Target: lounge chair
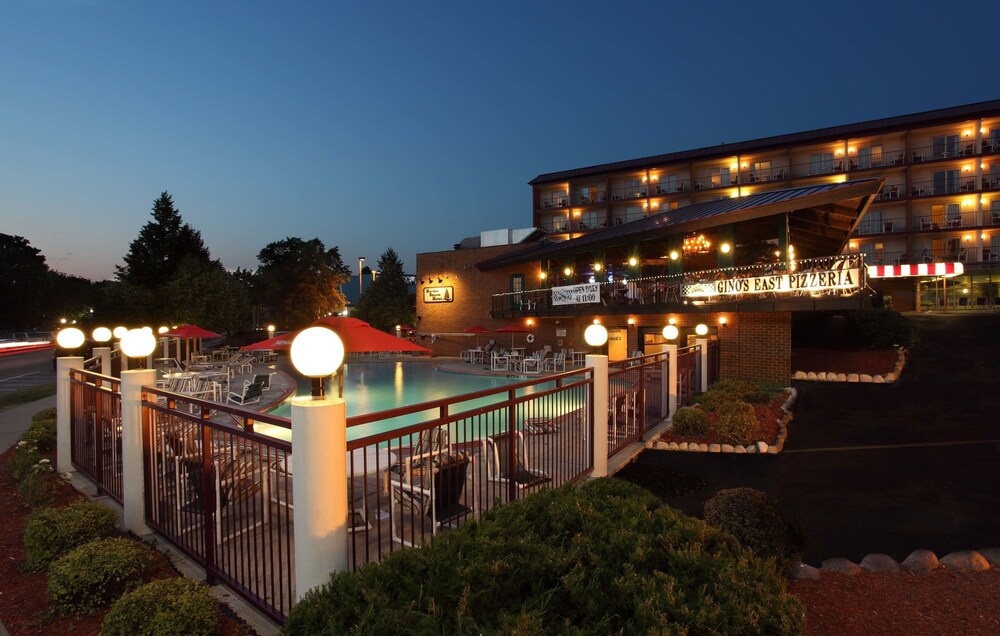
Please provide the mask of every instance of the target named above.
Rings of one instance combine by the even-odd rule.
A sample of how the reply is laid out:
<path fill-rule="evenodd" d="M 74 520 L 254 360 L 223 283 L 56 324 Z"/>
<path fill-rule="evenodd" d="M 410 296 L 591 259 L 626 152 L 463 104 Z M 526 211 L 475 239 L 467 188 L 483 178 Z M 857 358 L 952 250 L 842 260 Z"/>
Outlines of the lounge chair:
<path fill-rule="evenodd" d="M 392 513 L 391 532 L 392 540 L 411 547 L 416 543 L 404 537 L 404 516 L 408 510 L 412 526 L 411 539 L 423 534 L 423 519 L 430 518 L 432 535 L 447 525 L 453 525 L 475 511 L 474 492 L 469 495 L 471 506 L 462 499 L 471 458 L 460 452 L 454 455 L 440 454 L 427 461 L 431 470 L 423 469 L 419 472 L 404 468 L 403 474 L 390 482 Z M 400 466 L 407 467 L 410 463 L 404 462 Z M 419 524 L 420 532 L 415 529 Z"/>
<path fill-rule="evenodd" d="M 521 363 L 521 372 L 527 374 L 539 374 L 543 368 L 545 351 L 544 350 L 540 350 L 530 356 L 525 357 Z"/>
<path fill-rule="evenodd" d="M 262 385 L 258 383 L 245 382 L 242 393 L 234 392 L 229 392 L 227 396 L 227 403 L 234 402 L 241 405 L 254 404 L 260 402 L 262 391 Z"/>
<path fill-rule="evenodd" d="M 252 383 L 260 383 L 261 385 L 262 391 L 269 391 L 271 378 L 274 374 L 272 372 L 267 374 L 255 374 Z"/>
<path fill-rule="evenodd" d="M 488 437 L 483 440 L 483 454 L 487 462 L 487 476 L 489 480 L 507 484 L 513 482 L 519 490 L 539 486 L 552 481 L 551 477 L 543 471 L 530 468 L 523 433 L 515 432 L 513 441 L 509 432 L 503 432 Z M 512 441 L 515 445 L 514 462 L 509 461 L 509 445 Z"/>

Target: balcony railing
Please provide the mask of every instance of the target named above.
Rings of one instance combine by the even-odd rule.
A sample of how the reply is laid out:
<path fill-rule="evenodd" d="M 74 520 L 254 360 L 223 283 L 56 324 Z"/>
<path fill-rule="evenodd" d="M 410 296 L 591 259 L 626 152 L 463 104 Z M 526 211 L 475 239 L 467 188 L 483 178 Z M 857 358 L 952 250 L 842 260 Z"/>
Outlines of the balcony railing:
<path fill-rule="evenodd" d="M 702 190 L 720 188 L 726 188 L 735 186 L 740 183 L 736 172 L 726 175 L 716 175 L 701 177 L 694 179 L 693 186 L 694 190 Z"/>
<path fill-rule="evenodd" d="M 916 146 L 911 149 L 911 162 L 916 163 L 927 161 L 950 159 L 962 157 L 970 157 L 977 154 L 976 141 L 966 139 L 952 144 L 934 145 Z"/>
<path fill-rule="evenodd" d="M 568 199 L 564 196 L 551 196 L 547 197 L 540 198 L 540 209 L 565 208 L 568 204 Z"/>
<path fill-rule="evenodd" d="M 678 193 L 683 192 L 690 191 L 692 187 L 691 183 L 689 179 L 685 179 L 672 182 L 668 181 L 663 181 L 652 186 L 652 193 L 654 196 Z"/>
<path fill-rule="evenodd" d="M 936 179 L 924 180 L 916 180 L 911 183 L 911 189 L 910 196 L 916 197 L 939 196 L 949 194 L 959 194 L 967 192 L 972 192 L 976 190 L 975 176 L 964 176 L 956 179 L 934 180 Z"/>
<path fill-rule="evenodd" d="M 819 176 L 840 173 L 844 171 L 844 163 L 842 159 L 838 158 L 836 159 L 803 162 L 801 163 L 793 163 L 791 167 L 793 177 L 800 178 L 800 177 Z"/>
<path fill-rule="evenodd" d="M 974 212 L 969 212 L 950 215 L 918 215 L 912 217 L 911 225 L 911 229 L 915 231 L 920 231 L 950 229 L 959 229 L 965 227 L 975 227 L 979 225 L 978 220 L 978 214 Z"/>
<path fill-rule="evenodd" d="M 531 314 L 585 310 L 592 307 L 596 310 L 627 308 L 631 310 L 641 305 L 674 306 L 688 304 L 713 304 L 723 302 L 804 295 L 849 295 L 857 292 L 863 285 L 849 289 L 842 287 L 817 290 L 811 287 L 801 287 L 808 282 L 797 279 L 792 283 L 777 277 L 822 271 L 863 268 L 859 254 L 691 272 L 687 273 L 592 283 L 594 289 L 586 302 L 553 302 L 553 289 L 542 289 L 497 293 L 492 296 L 492 313 L 498 317 L 516 313 Z M 760 284 L 764 287 L 750 289 L 750 285 L 758 285 L 756 279 L 727 286 L 724 281 L 769 278 Z M 781 284 L 793 284 L 788 288 L 780 288 Z M 740 291 L 745 283 L 748 290 Z M 718 294 L 711 289 L 722 289 Z"/>
<path fill-rule="evenodd" d="M 739 175 L 739 182 L 745 184 L 773 181 L 778 181 L 786 179 L 788 175 L 788 169 L 783 167 L 773 167 L 773 168 L 761 170 L 744 170 Z"/>
<path fill-rule="evenodd" d="M 577 195 L 574 201 L 574 205 L 589 205 L 597 203 L 604 203 L 607 199 L 607 195 L 605 191 L 600 191 L 587 195 Z"/>
<path fill-rule="evenodd" d="M 876 196 L 874 201 L 887 201 L 900 199 L 904 196 L 905 190 L 905 186 L 901 184 L 885 184 Z"/>
<path fill-rule="evenodd" d="M 849 156 L 847 166 L 849 171 L 864 170 L 884 167 L 899 166 L 905 165 L 906 161 L 905 156 L 905 152 L 901 150 L 884 150 L 881 152 L 875 152 L 867 155 L 859 153 L 856 153 Z"/>
<path fill-rule="evenodd" d="M 904 231 L 906 227 L 905 219 L 899 218 L 897 219 L 882 220 L 878 219 L 863 220 L 858 226 L 856 232 L 859 235 L 883 234 Z"/>
<path fill-rule="evenodd" d="M 628 186 L 626 187 L 617 187 L 612 189 L 611 198 L 612 201 L 623 201 L 640 199 L 647 196 L 647 189 L 644 185 L 642 188 L 637 188 L 633 186 Z"/>

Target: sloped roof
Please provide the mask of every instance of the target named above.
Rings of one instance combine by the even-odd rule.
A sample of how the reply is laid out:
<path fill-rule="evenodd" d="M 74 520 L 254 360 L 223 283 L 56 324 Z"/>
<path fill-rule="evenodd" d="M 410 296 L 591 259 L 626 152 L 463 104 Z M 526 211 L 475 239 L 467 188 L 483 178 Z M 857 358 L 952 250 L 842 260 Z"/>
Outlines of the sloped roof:
<path fill-rule="evenodd" d="M 844 240 L 883 183 L 883 178 L 870 178 L 841 183 L 813 185 L 757 193 L 747 196 L 694 204 L 620 225 L 591 232 L 581 237 L 537 247 L 512 254 L 502 255 L 476 264 L 479 269 L 485 271 L 519 263 L 542 259 L 549 259 L 590 250 L 597 247 L 635 242 L 672 234 L 699 230 L 720 225 L 809 208 L 813 208 L 853 199 L 863 199 L 863 203 L 855 208 L 850 228 L 841 228 Z"/>

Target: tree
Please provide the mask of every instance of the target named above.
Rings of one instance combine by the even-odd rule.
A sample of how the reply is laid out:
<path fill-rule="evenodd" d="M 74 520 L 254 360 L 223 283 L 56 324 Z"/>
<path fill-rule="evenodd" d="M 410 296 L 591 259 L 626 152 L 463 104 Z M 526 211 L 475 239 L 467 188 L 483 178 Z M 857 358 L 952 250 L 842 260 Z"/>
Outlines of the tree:
<path fill-rule="evenodd" d="M 403 263 L 392 248 L 388 248 L 378 260 L 379 273 L 375 279 L 365 290 L 358 307 L 357 317 L 370 323 L 375 328 L 388 332 L 393 332 L 396 325 L 412 324 L 414 312 L 410 299 L 409 288 L 403 269 Z"/>
<path fill-rule="evenodd" d="M 50 270 L 40 250 L 31 246 L 28 240 L 20 236 L 0 234 L 0 297 L 3 301 L 0 305 L 0 328 L 16 328 L 25 329 L 37 326 L 42 316 L 42 312 L 50 282 Z"/>
<path fill-rule="evenodd" d="M 350 279 L 350 270 L 342 261 L 338 247 L 327 249 L 318 238 L 307 241 L 292 237 L 266 245 L 258 254 L 259 265 L 254 282 L 254 301 L 269 306 L 273 320 L 281 328 L 293 329 L 307 325 L 321 316 L 341 312 L 347 303 L 339 287 Z"/>

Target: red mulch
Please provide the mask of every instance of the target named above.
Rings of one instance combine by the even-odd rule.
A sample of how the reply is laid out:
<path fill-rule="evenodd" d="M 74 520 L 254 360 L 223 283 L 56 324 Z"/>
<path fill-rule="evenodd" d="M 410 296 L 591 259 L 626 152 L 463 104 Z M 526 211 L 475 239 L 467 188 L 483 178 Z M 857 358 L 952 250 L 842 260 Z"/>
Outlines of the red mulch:
<path fill-rule="evenodd" d="M 48 577 L 46 573 L 24 571 L 25 553 L 22 534 L 33 509 L 18 491 L 16 483 L 6 466 L 15 449 L 10 449 L 0 455 L 0 499 L 3 503 L 3 512 L 0 517 L 0 620 L 12 635 L 47 636 L 53 634 L 73 633 L 85 636 L 99 634 L 106 610 L 95 616 L 71 617 L 56 617 L 48 614 L 47 583 Z M 85 497 L 53 474 L 49 481 L 50 505 L 62 506 Z M 224 613 L 220 607 L 217 633 L 227 636 L 235 636 L 252 632 L 241 622 Z M 153 579 L 180 575 L 162 554 L 152 571 Z"/>
<path fill-rule="evenodd" d="M 789 586 L 789 592 L 800 598 L 807 610 L 807 633 L 811 635 L 897 635 L 915 636 L 953 634 L 972 635 L 1000 635 L 1000 568 L 994 568 L 983 572 L 963 573 L 938 569 L 926 577 L 904 574 L 877 574 L 865 572 L 852 576 L 823 572 L 819 581 L 797 581 Z"/>
<path fill-rule="evenodd" d="M 754 405 L 758 421 L 759 435 L 754 441 L 763 441 L 771 445 L 776 444 L 779 430 L 778 421 L 783 417 L 782 406 L 788 398 L 788 393 L 784 392 L 768 404 Z M 668 431 L 661 435 L 660 441 L 667 442 L 693 442 L 710 444 L 721 443 L 716 428 L 719 416 L 716 412 L 706 412 L 708 423 L 708 431 L 702 436 L 684 436 Z"/>
<path fill-rule="evenodd" d="M 896 350 L 882 351 L 855 351 L 797 348 L 792 351 L 791 365 L 792 371 L 817 372 L 857 373 L 876 374 L 883 375 L 892 371 L 897 358 Z"/>

